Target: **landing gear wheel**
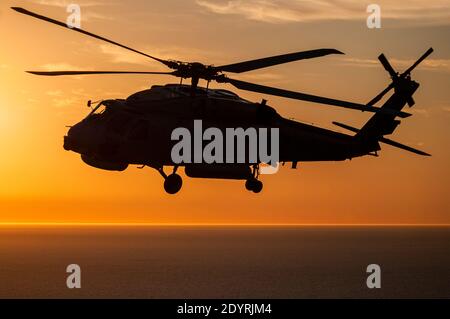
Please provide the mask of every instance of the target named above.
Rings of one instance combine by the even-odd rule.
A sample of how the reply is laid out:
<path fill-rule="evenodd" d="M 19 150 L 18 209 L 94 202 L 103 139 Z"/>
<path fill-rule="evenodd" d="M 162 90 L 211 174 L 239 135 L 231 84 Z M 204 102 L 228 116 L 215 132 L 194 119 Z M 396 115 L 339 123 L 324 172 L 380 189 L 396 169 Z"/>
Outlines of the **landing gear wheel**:
<path fill-rule="evenodd" d="M 245 184 L 246 189 L 255 193 L 259 193 L 262 191 L 263 187 L 263 183 L 261 181 L 251 178 L 253 179 L 248 179 Z"/>
<path fill-rule="evenodd" d="M 254 183 L 254 180 L 252 179 L 248 179 L 250 180 L 246 180 L 245 185 L 245 186 L 248 191 L 252 191 Z"/>
<path fill-rule="evenodd" d="M 255 184 L 252 190 L 255 193 L 260 193 L 262 191 L 263 187 L 263 183 L 261 181 L 257 180 L 256 179 Z"/>
<path fill-rule="evenodd" d="M 169 194 L 175 194 L 179 192 L 182 186 L 182 178 L 177 174 L 173 173 L 166 178 L 164 182 L 164 187 L 165 191 Z"/>

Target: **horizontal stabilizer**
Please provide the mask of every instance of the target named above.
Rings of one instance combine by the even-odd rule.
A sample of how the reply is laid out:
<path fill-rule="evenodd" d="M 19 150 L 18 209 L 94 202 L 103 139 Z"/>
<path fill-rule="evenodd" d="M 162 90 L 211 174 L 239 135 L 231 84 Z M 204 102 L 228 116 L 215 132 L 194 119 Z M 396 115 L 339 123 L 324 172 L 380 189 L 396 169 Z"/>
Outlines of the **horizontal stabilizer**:
<path fill-rule="evenodd" d="M 420 155 L 425 156 L 431 156 L 431 154 L 418 150 L 413 148 L 394 141 L 383 137 L 382 137 L 378 139 L 378 141 L 407 151 Z M 358 129 L 342 123 L 336 122 L 331 122 L 335 125 L 353 132 L 357 133 L 361 130 Z"/>
<path fill-rule="evenodd" d="M 391 140 L 386 138 L 380 138 L 379 141 L 386 144 L 402 149 L 419 155 L 426 156 L 430 156 L 432 155 L 427 153 L 413 148 L 402 144 Z"/>

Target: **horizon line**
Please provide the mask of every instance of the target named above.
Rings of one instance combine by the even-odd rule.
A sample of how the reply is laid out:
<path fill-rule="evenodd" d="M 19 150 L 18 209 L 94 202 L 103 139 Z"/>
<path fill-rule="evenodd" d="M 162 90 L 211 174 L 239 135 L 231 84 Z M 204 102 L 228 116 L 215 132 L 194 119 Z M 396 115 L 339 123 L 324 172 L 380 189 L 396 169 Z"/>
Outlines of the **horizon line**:
<path fill-rule="evenodd" d="M 81 227 L 450 227 L 450 224 L 446 223 L 439 224 L 437 223 L 355 223 L 351 224 L 347 223 L 150 223 L 146 222 L 142 223 L 132 222 L 0 222 L 0 227 L 5 226 L 51 226 L 55 227 L 59 226 L 64 227 L 74 226 Z"/>

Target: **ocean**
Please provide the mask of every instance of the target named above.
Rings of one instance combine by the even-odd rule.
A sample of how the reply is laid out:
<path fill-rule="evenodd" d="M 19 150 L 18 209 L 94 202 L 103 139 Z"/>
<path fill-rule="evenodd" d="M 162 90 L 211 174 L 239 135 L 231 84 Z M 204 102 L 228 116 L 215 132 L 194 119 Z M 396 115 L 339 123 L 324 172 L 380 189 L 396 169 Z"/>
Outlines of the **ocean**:
<path fill-rule="evenodd" d="M 450 227 L 424 227 L 294 226 L 288 227 L 254 226 L 9 226 L 1 226 L 0 231 L 0 298 L 450 298 Z M 369 289 L 366 284 L 367 268 L 371 263 L 381 266 L 381 289 Z M 68 289 L 66 268 L 70 263 L 81 266 L 81 289 Z"/>

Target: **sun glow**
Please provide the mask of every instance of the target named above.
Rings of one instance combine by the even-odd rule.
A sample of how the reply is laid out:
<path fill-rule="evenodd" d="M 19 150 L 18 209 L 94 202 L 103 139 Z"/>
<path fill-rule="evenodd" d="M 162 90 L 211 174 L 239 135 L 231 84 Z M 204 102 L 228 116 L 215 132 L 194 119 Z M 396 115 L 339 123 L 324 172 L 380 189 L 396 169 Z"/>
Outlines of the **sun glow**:
<path fill-rule="evenodd" d="M 414 115 L 404 121 L 391 138 L 412 146 L 423 143 L 420 148 L 432 154 L 432 158 L 422 158 L 385 146 L 378 158 L 369 157 L 336 163 L 300 163 L 296 171 L 284 165 L 277 174 L 263 176 L 264 190 L 258 195 L 248 193 L 242 182 L 183 178 L 183 190 L 175 197 L 164 194 L 162 177 L 150 168 L 139 170 L 131 166 L 123 173 L 105 172 L 85 165 L 77 154 L 62 148 L 66 125 L 73 125 L 86 116 L 85 102 L 90 99 L 123 98 L 152 85 L 171 83 L 174 79 L 161 76 L 108 75 L 46 78 L 28 74 L 25 70 L 45 71 L 49 69 L 160 71 L 158 64 L 120 49 L 109 52 L 100 42 L 19 14 L 8 8 L 16 4 L 63 21 L 66 17 L 66 7 L 42 5 L 36 1 L 2 0 L 0 6 L 0 166 L 0 223 L 53 223 L 206 224 L 450 224 L 450 177 L 449 162 L 450 80 L 447 66 L 450 58 L 448 45 L 449 29 L 430 25 L 416 34 L 411 27 L 414 22 L 394 17 L 375 32 L 366 28 L 366 18 L 318 23 L 298 22 L 289 15 L 285 23 L 273 23 L 264 17 L 255 20 L 252 12 L 241 9 L 236 15 L 207 1 L 135 1 L 133 6 L 119 4 L 112 6 L 105 0 L 96 1 L 105 5 L 80 7 L 90 18 L 83 21 L 82 27 L 155 56 L 222 65 L 277 54 L 328 47 L 344 51 L 347 56 L 333 56 L 255 71 L 246 77 L 237 74 L 232 78 L 356 102 L 369 101 L 389 82 L 377 58 L 381 52 L 386 53 L 395 68 L 401 70 L 431 45 L 436 51 L 431 63 L 421 65 L 413 76 L 421 85 L 415 98 Z M 231 89 L 245 99 L 260 101 L 264 98 L 283 116 L 330 129 L 333 120 L 359 128 L 368 120 L 369 114 L 305 103 L 236 90 L 227 85 L 212 83 L 212 88 Z M 310 12 L 321 18 L 326 13 L 319 6 Z M 298 12 L 301 19 L 304 12 L 295 7 L 282 9 Z M 429 6 L 428 2 L 414 1 L 418 8 Z M 448 6 L 438 14 L 449 14 Z M 363 5 L 361 15 L 367 14 Z"/>

